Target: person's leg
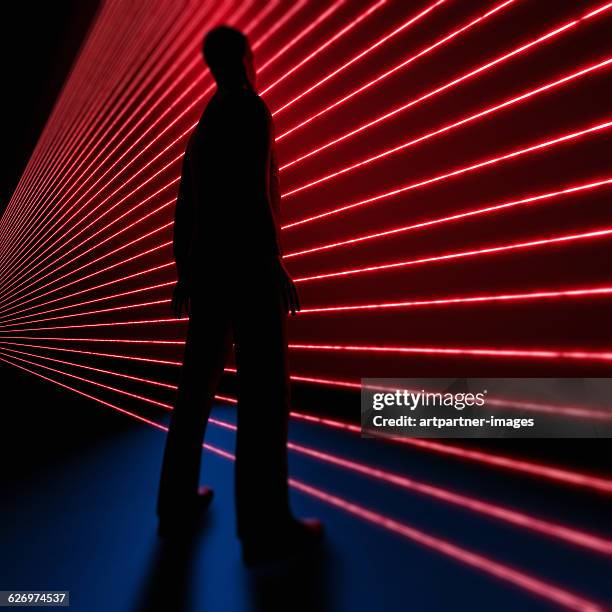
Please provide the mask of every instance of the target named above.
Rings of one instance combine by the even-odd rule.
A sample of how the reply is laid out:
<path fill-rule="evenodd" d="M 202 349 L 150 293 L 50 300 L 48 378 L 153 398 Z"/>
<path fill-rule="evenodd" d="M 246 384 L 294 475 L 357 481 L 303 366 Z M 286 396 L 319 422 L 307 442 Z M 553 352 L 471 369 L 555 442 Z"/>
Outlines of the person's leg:
<path fill-rule="evenodd" d="M 238 374 L 238 427 L 236 445 L 235 485 L 238 534 L 242 539 L 267 529 L 279 528 L 290 519 L 288 497 L 287 452 L 286 448 L 289 405 L 289 376 L 287 360 L 286 313 L 279 289 L 272 279 L 262 278 L 254 291 L 250 292 L 254 299 L 235 314 L 233 323 Z"/>
<path fill-rule="evenodd" d="M 191 313 L 176 403 L 172 413 L 167 438 L 161 474 L 157 511 L 159 517 L 179 517 L 191 507 L 196 498 L 199 482 L 202 445 L 206 425 L 223 368 L 231 336 L 228 317 L 221 307 L 194 300 Z"/>

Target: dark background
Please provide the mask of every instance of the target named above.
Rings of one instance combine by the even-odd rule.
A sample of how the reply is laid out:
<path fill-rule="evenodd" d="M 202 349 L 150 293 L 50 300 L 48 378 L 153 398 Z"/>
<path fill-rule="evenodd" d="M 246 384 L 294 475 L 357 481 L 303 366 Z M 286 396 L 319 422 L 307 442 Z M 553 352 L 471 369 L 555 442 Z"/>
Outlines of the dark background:
<path fill-rule="evenodd" d="M 2 130 L 3 145 L 8 154 L 4 159 L 2 172 L 0 176 L 0 215 L 11 196 L 34 148 L 77 52 L 97 11 L 98 0 L 58 0 L 51 2 L 21 2 L 3 3 L 0 18 L 4 88 L 3 101 L 5 121 Z"/>

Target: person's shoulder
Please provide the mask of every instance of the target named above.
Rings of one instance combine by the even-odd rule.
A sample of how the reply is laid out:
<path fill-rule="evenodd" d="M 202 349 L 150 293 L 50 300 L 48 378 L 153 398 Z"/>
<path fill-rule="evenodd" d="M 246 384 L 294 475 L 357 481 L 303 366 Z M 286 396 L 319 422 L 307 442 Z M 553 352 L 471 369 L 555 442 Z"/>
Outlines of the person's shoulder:
<path fill-rule="evenodd" d="M 245 89 L 237 93 L 236 100 L 240 110 L 246 114 L 264 119 L 269 122 L 270 116 L 269 109 L 261 97 L 254 91 L 250 89 Z"/>

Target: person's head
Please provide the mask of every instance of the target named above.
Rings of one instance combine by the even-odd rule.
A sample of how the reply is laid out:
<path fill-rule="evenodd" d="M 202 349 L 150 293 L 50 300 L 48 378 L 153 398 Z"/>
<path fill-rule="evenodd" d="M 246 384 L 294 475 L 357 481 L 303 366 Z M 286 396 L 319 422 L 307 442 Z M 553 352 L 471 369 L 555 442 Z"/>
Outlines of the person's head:
<path fill-rule="evenodd" d="M 213 75 L 218 85 L 222 87 L 240 87 L 247 86 L 255 89 L 255 71 L 252 52 L 247 37 L 239 31 L 228 26 L 219 26 L 210 31 L 205 37 L 203 47 L 203 56 Z"/>

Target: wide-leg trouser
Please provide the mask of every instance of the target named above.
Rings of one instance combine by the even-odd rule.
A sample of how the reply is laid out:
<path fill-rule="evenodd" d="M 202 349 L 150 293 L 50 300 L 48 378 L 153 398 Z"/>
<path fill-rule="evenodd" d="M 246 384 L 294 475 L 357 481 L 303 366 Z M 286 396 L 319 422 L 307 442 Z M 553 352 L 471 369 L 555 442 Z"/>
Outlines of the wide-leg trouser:
<path fill-rule="evenodd" d="M 213 401 L 233 337 L 238 379 L 238 427 L 236 439 L 235 492 L 238 534 L 242 536 L 282 524 L 290 518 L 287 477 L 287 431 L 289 408 L 289 377 L 287 359 L 286 310 L 276 278 L 268 273 L 233 286 L 221 282 L 208 296 L 193 297 L 183 364 L 175 407 L 172 413 L 163 461 L 157 509 L 159 516 L 179 520 L 196 495 L 200 479 L 200 467 L 203 438 Z"/>

